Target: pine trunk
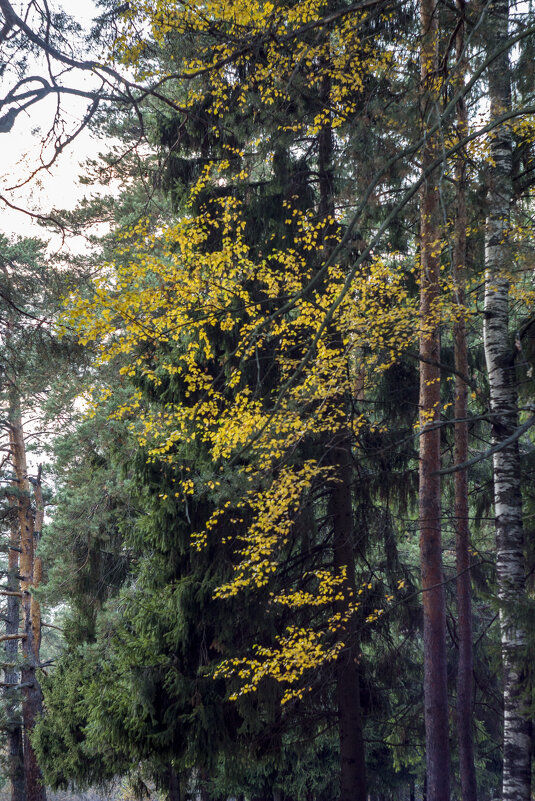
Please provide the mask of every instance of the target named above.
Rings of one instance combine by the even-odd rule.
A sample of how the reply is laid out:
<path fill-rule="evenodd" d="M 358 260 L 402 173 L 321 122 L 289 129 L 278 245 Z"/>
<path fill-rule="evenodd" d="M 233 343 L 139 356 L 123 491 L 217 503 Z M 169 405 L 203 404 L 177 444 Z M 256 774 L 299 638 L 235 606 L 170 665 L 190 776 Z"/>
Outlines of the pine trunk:
<path fill-rule="evenodd" d="M 354 619 L 351 615 L 342 636 L 346 646 L 336 663 L 337 697 L 339 724 L 341 793 L 339 801 L 366 801 L 366 783 L 365 750 L 360 700 L 359 657 L 358 638 Z M 345 570 L 344 600 L 340 601 L 337 609 L 343 617 L 348 615 L 348 605 L 356 599 L 354 552 L 353 547 L 353 530 L 351 442 L 349 435 L 339 434 L 331 446 L 331 462 L 336 469 L 329 500 L 329 513 L 333 529 L 334 564 L 337 575 Z"/>
<path fill-rule="evenodd" d="M 493 455 L 497 577 L 500 606 L 500 620 L 504 694 L 503 801 L 527 801 L 531 798 L 530 776 L 531 739 L 522 663 L 525 650 L 526 632 L 512 610 L 526 595 L 525 576 L 526 572 L 521 500 L 519 446 L 516 440 Z M 507 277 L 511 262 L 508 234 L 512 193 L 512 132 L 507 124 L 497 125 L 492 134 L 489 173 L 488 211 L 486 223 L 485 262 L 486 271 L 484 339 L 485 355 L 489 380 L 494 444 L 499 444 L 513 433 L 518 425 L 518 409 L 513 344 L 509 335 L 509 285 Z M 511 84 L 509 54 L 505 51 L 494 59 L 489 68 L 490 119 L 496 118 L 511 108 Z M 492 53 L 504 44 L 508 35 L 508 0 L 494 0 L 489 8 L 493 23 L 489 25 L 488 52 Z"/>
<path fill-rule="evenodd" d="M 33 529 L 33 558 L 32 587 L 35 589 L 39 587 L 42 581 L 43 571 L 42 560 L 40 556 L 37 552 L 41 536 L 44 519 L 44 505 L 41 480 L 41 467 L 39 467 L 37 480 L 34 484 L 35 515 Z M 39 602 L 32 594 L 30 608 L 30 613 L 33 641 L 33 645 L 36 663 L 39 664 L 39 656 L 41 641 L 41 608 Z"/>
<path fill-rule="evenodd" d="M 445 601 L 443 581 L 441 527 L 440 439 L 440 367 L 440 340 L 438 315 L 441 230 L 439 212 L 439 197 L 435 173 L 425 179 L 422 189 L 421 207 L 420 370 L 420 426 L 419 505 L 421 567 L 423 595 L 424 674 L 424 713 L 426 740 L 427 795 L 428 801 L 448 801 L 450 797 L 450 760 L 449 755 Z M 420 0 L 422 38 L 421 53 L 421 106 L 424 129 L 436 120 L 436 92 L 433 85 L 438 73 L 438 13 L 435 0 Z M 425 173 L 437 154 L 436 137 L 428 137 L 422 153 L 422 167 Z"/>
<path fill-rule="evenodd" d="M 12 455 L 18 490 L 18 516 L 21 539 L 20 571 L 21 579 L 23 631 L 25 636 L 22 641 L 23 663 L 21 674 L 23 689 L 23 700 L 22 707 L 24 727 L 24 769 L 27 801 L 46 801 L 46 793 L 41 772 L 30 739 L 30 734 L 42 709 L 42 695 L 35 670 L 39 664 L 38 645 L 34 636 L 34 627 L 32 623 L 32 603 L 31 588 L 33 584 L 34 558 L 34 519 L 31 505 L 24 436 L 20 412 L 19 408 L 10 424 Z"/>
<path fill-rule="evenodd" d="M 6 689 L 7 700 L 6 705 L 8 744 L 8 767 L 11 786 L 11 801 L 25 801 L 25 786 L 22 720 L 20 716 L 20 690 L 16 687 Z M 11 526 L 10 543 L 8 557 L 8 590 L 16 594 L 18 589 L 20 534 L 18 520 L 13 520 Z M 6 684 L 18 685 L 19 681 L 19 673 L 16 667 L 18 652 L 18 640 L 7 640 L 5 646 L 6 668 L 4 674 Z M 18 596 L 14 594 L 7 597 L 7 618 L 5 630 L 6 635 L 19 635 L 20 601 Z M 10 503 L 16 503 L 13 496 Z"/>
<path fill-rule="evenodd" d="M 367 801 L 365 750 L 360 698 L 359 657 L 359 643 L 358 632 L 351 616 L 342 637 L 347 646 L 336 662 L 336 684 L 340 753 L 340 801 Z M 329 515 L 332 523 L 333 537 L 333 559 L 336 572 L 345 571 L 344 600 L 338 603 L 337 611 L 343 616 L 347 616 L 348 606 L 356 598 L 353 520 L 352 488 L 351 437 L 350 432 L 342 431 L 334 434 L 333 441 L 327 444 L 331 465 L 335 468 L 329 498 Z M 332 165 L 333 159 L 333 136 L 330 120 L 326 120 L 318 136 L 319 219 L 329 221 L 324 227 L 324 254 L 330 250 L 329 236 L 333 233 L 332 221 L 335 217 Z M 323 66 L 325 75 L 319 92 L 324 109 L 330 107 L 331 84 L 329 74 L 329 52 L 326 48 Z M 346 398 L 341 395 L 333 400 L 335 418 L 339 417 L 338 410 L 346 406 Z M 333 345 L 340 348 L 343 340 L 339 331 L 331 330 Z"/>
<path fill-rule="evenodd" d="M 473 723 L 473 667 L 469 512 L 468 503 L 468 478 L 466 469 L 454 474 L 454 493 L 456 546 L 458 637 L 459 646 L 457 685 L 457 726 L 459 750 L 459 761 L 462 801 L 477 801 L 477 788 L 474 758 Z M 460 310 L 460 316 L 454 328 L 454 339 L 456 378 L 455 391 L 455 419 L 466 420 L 468 411 L 468 387 L 463 377 L 468 375 L 468 359 L 465 314 L 465 277 L 467 216 L 466 203 L 466 166 L 463 154 L 460 154 L 455 165 L 456 191 L 456 208 L 453 265 L 456 295 Z M 456 53 L 459 69 L 455 87 L 458 91 L 464 86 L 466 69 L 464 54 L 464 24 L 465 0 L 457 0 L 457 8 L 461 18 L 456 40 Z M 454 457 L 456 465 L 468 460 L 468 422 L 456 422 L 454 433 L 455 438 Z M 459 138 L 464 137 L 468 130 L 467 110 L 463 97 L 457 106 L 457 125 Z"/>
<path fill-rule="evenodd" d="M 14 687 L 6 690 L 8 697 L 6 706 L 8 733 L 8 765 L 11 788 L 11 801 L 26 801 L 23 734 L 23 723 L 21 712 L 20 688 Z M 18 512 L 19 500 L 19 491 L 18 482 L 15 478 L 11 483 L 14 491 L 9 500 L 12 517 L 10 528 L 10 540 L 8 554 L 8 591 L 14 594 L 7 596 L 7 612 L 6 635 L 19 636 L 21 603 L 19 593 L 19 554 L 21 550 L 21 540 L 20 517 Z M 19 397 L 15 386 L 8 378 L 9 386 L 8 421 L 10 453 L 13 471 L 15 472 L 15 452 L 14 433 L 10 425 L 16 425 L 20 418 Z M 7 667 L 5 671 L 6 684 L 18 685 L 21 679 L 17 664 L 19 649 L 19 639 L 6 641 L 5 650 Z M 9 317 L 6 328 L 6 342 L 9 343 L 12 333 L 13 319 Z"/>

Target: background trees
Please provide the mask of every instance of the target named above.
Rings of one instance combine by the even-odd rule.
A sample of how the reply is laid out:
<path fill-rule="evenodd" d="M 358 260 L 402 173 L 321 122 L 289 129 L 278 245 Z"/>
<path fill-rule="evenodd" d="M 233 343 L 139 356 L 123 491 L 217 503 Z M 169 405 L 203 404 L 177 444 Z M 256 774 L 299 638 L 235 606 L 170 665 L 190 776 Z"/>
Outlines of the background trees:
<path fill-rule="evenodd" d="M 62 326 L 85 347 L 85 362 L 70 374 L 81 412 L 53 442 L 55 510 L 43 542 L 49 605 L 70 602 L 63 653 L 44 682 L 45 706 L 32 740 L 48 782 L 55 786 L 103 780 L 124 772 L 155 783 L 174 799 L 196 790 L 206 797 L 364 798 L 399 789 L 433 799 L 449 797 L 448 779 L 466 800 L 474 797 L 473 727 L 480 796 L 497 786 L 501 721 L 495 645 L 500 614 L 506 696 L 503 797 L 511 794 L 517 768 L 529 798 L 528 717 L 529 589 L 524 589 L 532 558 L 521 542 L 521 482 L 528 486 L 531 466 L 530 406 L 518 409 L 518 391 L 529 398 L 532 280 L 529 242 L 532 90 L 527 74 L 532 12 L 519 7 L 511 18 L 504 3 L 481 8 L 434 3 L 394 8 L 388 3 L 241 3 L 107 5 L 97 27 L 111 50 L 105 66 L 82 60 L 68 66 L 96 71 L 104 84 L 88 98 L 111 112 L 98 118 L 99 129 L 119 138 L 119 149 L 91 167 L 93 176 L 104 171 L 123 187 L 115 199 L 95 197 L 74 213 L 54 216 L 74 229 L 105 219 L 110 229 L 86 256 L 92 275 L 71 290 Z M 6 42 L 21 34 L 66 65 L 57 47 L 4 6 Z M 503 481 L 514 483 L 514 527 L 502 517 Z M 509 748 L 513 731 L 523 735 L 523 763 Z M 504 576 L 515 541 L 515 591 Z M 23 106 L 22 83 L 7 98 L 17 113 Z M 459 706 L 456 738 L 450 730 L 454 702 Z M 498 549 L 492 545 L 492 515 L 498 522 Z M 508 53 L 516 46 L 519 59 L 511 69 Z"/>
<path fill-rule="evenodd" d="M 58 309 L 61 290 L 65 288 L 65 277 L 51 264 L 45 263 L 43 242 L 31 239 L 10 242 L 5 236 L 1 238 L 2 414 L 2 519 L 5 560 L 3 575 L 7 577 L 7 584 L 1 591 L 7 607 L 3 616 L 5 623 L 5 681 L 6 697 L 5 720 L 9 743 L 9 770 L 13 798 L 43 798 L 42 775 L 29 738 L 42 707 L 42 698 L 38 674 L 42 633 L 41 609 L 38 598 L 32 594 L 42 582 L 42 560 L 37 551 L 43 527 L 45 504 L 41 465 L 30 465 L 29 452 L 43 452 L 43 441 L 48 431 L 58 430 L 51 418 L 65 389 L 57 386 L 58 376 L 72 361 L 74 345 L 66 340 L 61 344 L 51 329 L 51 322 Z"/>

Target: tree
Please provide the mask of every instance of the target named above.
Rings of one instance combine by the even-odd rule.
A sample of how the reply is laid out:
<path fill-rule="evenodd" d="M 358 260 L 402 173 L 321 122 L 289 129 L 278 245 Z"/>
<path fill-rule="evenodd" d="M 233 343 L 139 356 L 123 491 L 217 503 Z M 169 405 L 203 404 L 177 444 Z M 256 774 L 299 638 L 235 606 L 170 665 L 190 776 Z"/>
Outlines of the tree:
<path fill-rule="evenodd" d="M 457 610 L 459 634 L 459 654 L 457 684 L 457 707 L 460 772 L 463 801 L 476 801 L 477 797 L 473 734 L 473 672 L 471 564 L 469 519 L 468 478 L 466 470 L 460 470 L 454 476 L 457 587 Z M 456 195 L 453 265 L 460 316 L 454 327 L 455 401 L 455 416 L 458 421 L 455 425 L 455 445 L 454 460 L 456 464 L 464 464 L 468 459 L 468 390 L 467 379 L 469 371 L 465 306 L 466 302 L 467 250 L 466 243 L 467 219 L 466 194 L 466 163 L 463 154 L 458 154 L 455 165 Z M 461 91 L 466 80 L 465 34 L 466 12 L 464 0 L 458 0 L 457 7 L 459 18 L 455 47 L 455 52 L 459 73 L 456 85 Z M 457 133 L 460 138 L 464 137 L 469 129 L 465 98 L 461 97 L 458 102 L 457 117 Z"/>
<path fill-rule="evenodd" d="M 437 157 L 438 149 L 437 134 L 426 136 L 426 130 L 432 126 L 437 113 L 437 92 L 434 83 L 438 69 L 438 8 L 436 2 L 421 1 L 421 27 L 422 33 L 421 66 L 422 94 L 421 111 L 426 142 L 422 155 L 423 182 L 421 204 L 421 252 L 420 353 L 422 360 L 420 371 L 420 471 L 419 508 L 424 624 L 424 690 L 426 737 L 427 797 L 433 801 L 450 801 L 450 775 L 446 657 L 446 633 L 444 583 L 442 564 L 440 459 L 440 429 L 437 424 L 440 419 L 441 398 L 440 387 L 440 338 L 438 312 L 440 297 L 440 252 L 441 230 L 439 212 L 439 191 L 436 172 L 428 173 Z"/>
<path fill-rule="evenodd" d="M 173 2 L 131 5 L 114 34 L 116 58 L 137 70 L 138 81 L 162 82 L 139 126 L 158 137 L 176 216 L 155 224 L 134 211 L 133 225 L 112 238 L 116 245 L 93 282 L 74 294 L 67 322 L 95 349 L 94 383 L 109 396 L 94 406 L 98 421 L 109 415 L 118 429 L 117 460 L 141 448 L 127 491 L 137 500 L 129 531 L 120 531 L 114 565 L 128 552 L 125 574 L 84 632 L 78 607 L 69 648 L 73 659 L 49 685 L 52 714 L 41 723 L 41 754 L 68 717 L 60 685 L 67 676 L 78 707 L 53 781 L 83 775 L 82 754 L 96 767 L 108 728 L 114 748 L 107 770 L 133 753 L 176 794 L 178 782 L 229 789 L 222 766 L 238 752 L 237 782 L 252 795 L 281 784 L 265 752 L 284 760 L 289 738 L 313 712 L 312 732 L 335 720 L 340 736 L 342 797 L 364 796 L 364 724 L 381 742 L 368 747 L 368 769 L 378 753 L 402 768 L 408 785 L 420 766 L 407 743 L 421 729 L 415 689 L 389 685 L 374 664 L 386 665 L 390 653 L 408 662 L 421 644 L 418 626 L 406 623 L 404 582 L 411 574 L 413 550 L 400 559 L 395 536 L 421 528 L 428 798 L 449 797 L 447 622 L 453 644 L 460 643 L 458 698 L 470 698 L 470 573 L 482 577 L 469 560 L 467 517 L 482 512 L 481 467 L 463 476 L 491 454 L 515 470 L 514 444 L 531 423 L 518 426 L 510 396 L 506 437 L 495 431 L 495 446 L 468 458 L 488 419 L 483 390 L 467 367 L 466 336 L 477 359 L 479 330 L 477 287 L 463 295 L 466 227 L 464 187 L 468 164 L 483 173 L 504 168 L 497 147 L 510 115 L 525 115 L 526 107 L 512 108 L 504 94 L 505 53 L 524 33 L 493 32 L 484 62 L 469 49 L 489 35 L 476 9 L 468 43 L 457 42 L 457 62 L 441 79 L 463 21 L 435 3 L 421 2 L 421 28 L 410 14 L 395 31 L 386 3 L 320 8 L 304 2 L 277 7 L 246 2 L 184 7 Z M 487 248 L 487 312 L 500 294 L 503 311 L 508 305 L 500 241 L 494 236 Z M 485 70 L 496 71 L 491 122 L 477 126 L 461 106 L 465 97 L 477 102 Z M 449 489 L 439 475 L 455 472 L 459 567 L 453 568 L 447 522 Z M 468 719 L 459 715 L 463 793 L 473 792 Z M 393 409 L 394 386 L 399 405 L 413 405 L 414 360 L 420 368 L 420 427 L 414 435 L 414 409 Z M 490 193 L 489 230 L 499 231 L 511 203 Z M 114 514 L 84 553 L 95 560 L 101 535 L 116 536 Z M 481 189 L 473 179 L 468 197 L 475 220 L 482 218 Z M 420 443 L 419 514 L 414 512 L 415 435 Z M 444 605 L 458 583 L 459 629 Z M 240 768 L 263 742 L 260 774 Z M 457 213 L 452 277 L 446 228 Z M 492 369 L 491 394 L 494 412 L 502 352 Z M 375 708 L 395 718 L 387 738 Z M 445 378 L 457 377 L 455 417 L 448 410 L 455 397 Z M 114 487 L 121 482 L 106 456 L 104 466 Z M 87 656 L 102 681 L 91 680 L 83 663 Z M 230 630 L 224 609 L 239 623 L 239 635 Z M 472 262 L 481 237 L 469 240 Z M 467 332 L 461 320 L 470 313 L 474 328 Z M 226 736 L 216 744 L 214 719 Z M 85 595 L 74 588 L 73 598 L 80 608 Z M 478 677 L 489 667 L 481 659 L 475 668 Z M 508 320 L 494 344 L 504 343 Z M 448 454 L 454 429 L 456 458 Z M 441 528 L 447 555 L 442 569 Z M 97 597 L 89 570 L 89 597 Z M 469 381 L 476 397 L 466 404 Z M 463 424 L 471 417 L 471 442 Z M 412 115 L 417 97 L 421 120 Z"/>
<path fill-rule="evenodd" d="M 11 781 L 13 796 L 36 800 L 46 797 L 41 774 L 31 742 L 31 734 L 41 710 L 42 696 L 39 682 L 41 630 L 41 611 L 37 593 L 43 574 L 41 558 L 37 551 L 44 521 L 44 502 L 40 467 L 33 478 L 28 465 L 28 440 L 42 438 L 46 404 L 52 405 L 54 379 L 61 373 L 72 349 L 67 342 L 59 344 L 50 327 L 51 318 L 58 309 L 60 292 L 65 286 L 67 274 L 44 264 L 43 242 L 29 239 L 10 242 L 3 236 L 0 240 L 1 285 L 0 290 L 0 324 L 2 328 L 2 368 L 3 384 L 0 399 L 4 413 L 2 479 L 6 483 L 3 514 L 8 530 L 8 586 L 1 591 L 8 599 L 5 640 L 9 643 L 6 682 Z M 21 708 L 24 729 L 22 738 L 18 717 Z M 19 641 L 21 645 L 21 662 L 17 659 Z M 45 268 L 47 272 L 47 284 L 42 283 Z M 21 764 L 24 768 L 24 782 L 21 775 Z M 29 435 L 24 426 L 31 428 Z"/>
<path fill-rule="evenodd" d="M 490 142 L 491 156 L 485 241 L 485 313 L 484 322 L 485 354 L 489 380 L 492 417 L 493 443 L 503 446 L 493 455 L 497 574 L 504 681 L 504 741 L 503 798 L 528 799 L 531 794 L 531 742 L 522 665 L 522 654 L 525 647 L 526 633 L 511 610 L 511 604 L 520 604 L 525 597 L 525 569 L 518 439 L 507 445 L 508 440 L 518 427 L 518 405 L 515 375 L 516 340 L 512 344 L 509 332 L 509 271 L 511 249 L 508 241 L 512 192 L 512 137 L 510 125 L 506 122 L 496 126 Z M 497 2 L 492 5 L 493 21 L 488 33 L 488 48 L 491 53 L 499 52 L 488 68 L 491 119 L 498 119 L 511 109 L 511 85 L 509 51 L 503 46 L 508 37 L 509 2 Z"/>
<path fill-rule="evenodd" d="M 351 484 L 349 454 L 352 436 L 344 432 L 353 413 L 345 408 L 350 395 L 349 382 L 353 379 L 346 374 L 348 361 L 345 351 L 348 345 L 347 339 L 336 332 L 357 326 L 357 333 L 364 324 L 366 312 L 362 310 L 362 317 L 354 323 L 349 305 L 343 307 L 349 318 L 340 323 L 336 318 L 323 337 L 314 363 L 319 377 L 318 396 L 299 385 L 279 409 L 268 394 L 263 395 L 265 383 L 274 395 L 269 383 L 256 381 L 255 391 L 260 400 L 257 405 L 262 436 L 261 414 L 270 427 L 254 447 L 261 456 L 262 470 L 256 477 L 253 472 L 251 478 L 259 487 L 258 498 L 253 501 L 251 512 L 258 517 L 252 530 L 255 537 L 242 553 L 253 562 L 257 559 L 254 549 L 267 547 L 262 542 L 266 535 L 263 515 L 269 513 L 273 503 L 282 505 L 278 523 L 281 527 L 280 540 L 273 543 L 264 553 L 270 559 L 260 563 L 258 572 L 249 568 L 244 559 L 237 571 L 237 586 L 247 588 L 251 583 L 261 586 L 268 581 L 268 573 L 273 562 L 272 553 L 283 562 L 282 555 L 290 542 L 294 548 L 296 541 L 292 532 L 297 502 L 311 509 L 312 518 L 318 513 L 313 511 L 314 505 L 321 508 L 316 499 L 320 495 L 325 478 L 332 485 L 333 499 L 328 508 L 329 527 L 334 557 L 334 571 L 328 556 L 324 557 L 329 571 L 334 575 L 330 580 L 326 570 L 310 572 L 311 579 L 320 579 L 320 605 L 331 608 L 335 600 L 332 619 L 326 618 L 323 626 L 328 633 L 330 620 L 339 622 L 332 631 L 338 635 L 340 644 L 330 645 L 330 640 L 322 658 L 331 660 L 341 646 L 346 650 L 338 662 L 339 680 L 343 688 L 344 703 L 340 700 L 341 739 L 343 743 L 343 770 L 344 794 L 348 796 L 357 791 L 364 795 L 362 741 L 359 746 L 358 759 L 355 755 L 358 739 L 353 728 L 360 715 L 358 696 L 354 689 L 358 676 L 355 666 L 359 646 L 355 639 L 355 625 L 351 621 L 359 605 L 356 601 L 354 546 L 352 540 L 353 493 Z M 124 349 L 128 352 L 138 352 L 138 341 L 133 329 L 123 328 L 127 317 L 135 317 L 134 329 L 143 318 L 148 332 L 153 326 L 152 311 L 145 301 L 152 305 L 149 294 L 154 298 L 152 273 L 168 276 L 169 262 L 173 265 L 176 277 L 172 279 L 170 285 L 200 281 L 198 288 L 192 290 L 193 295 L 203 294 L 203 308 L 214 308 L 208 324 L 217 331 L 205 330 L 203 317 L 198 319 L 197 310 L 191 312 L 176 293 L 164 301 L 172 315 L 177 315 L 173 323 L 162 315 L 160 325 L 177 330 L 178 325 L 188 326 L 190 338 L 194 330 L 198 330 L 198 343 L 192 342 L 191 353 L 198 352 L 192 359 L 178 352 L 172 359 L 164 339 L 155 331 L 156 341 L 163 344 L 163 353 L 149 351 L 149 370 L 143 367 L 145 356 L 138 357 L 135 366 L 125 369 L 135 380 L 151 381 L 154 385 L 151 395 L 153 399 L 162 391 L 157 389 L 161 382 L 166 388 L 171 374 L 186 380 L 187 393 L 201 398 L 199 406 L 192 405 L 191 421 L 196 426 L 196 418 L 203 421 L 204 432 L 188 426 L 183 437 L 201 441 L 206 438 L 207 415 L 213 418 L 213 405 L 203 406 L 205 400 L 200 392 L 203 388 L 210 389 L 210 384 L 200 371 L 204 354 L 208 365 L 204 371 L 212 382 L 222 409 L 226 409 L 226 394 L 221 393 L 221 380 L 218 371 L 221 364 L 219 353 L 222 344 L 227 338 L 227 313 L 239 322 L 243 312 L 233 304 L 236 292 L 251 299 L 247 305 L 256 308 L 258 303 L 265 303 L 267 312 L 278 304 L 281 291 L 280 264 L 290 269 L 290 282 L 302 281 L 305 288 L 309 279 L 307 252 L 316 246 L 324 252 L 330 235 L 334 245 L 340 233 L 329 211 L 332 201 L 330 187 L 325 194 L 325 186 L 332 184 L 329 145 L 332 134 L 326 124 L 321 127 L 319 135 L 319 178 L 320 190 L 319 213 L 313 208 L 301 212 L 295 198 L 300 199 L 294 185 L 293 194 L 283 185 L 285 204 L 297 217 L 297 226 L 290 219 L 286 224 L 291 224 L 301 252 L 300 259 L 293 264 L 294 258 L 285 253 L 282 236 L 277 240 L 275 231 L 262 250 L 249 231 L 252 220 L 246 203 L 234 203 L 231 191 L 218 190 L 215 198 L 206 198 L 207 192 L 198 198 L 196 193 L 205 188 L 204 177 L 199 189 L 194 186 L 194 200 L 199 213 L 196 223 L 202 222 L 205 234 L 200 238 L 198 249 L 190 250 L 190 244 L 199 238 L 193 224 L 187 224 L 183 231 L 176 227 L 165 234 L 163 259 L 159 256 L 146 265 L 144 249 L 137 257 L 141 263 L 141 271 L 134 280 L 139 286 L 146 287 L 147 297 L 127 311 L 122 305 L 123 299 L 119 294 L 112 303 L 114 310 L 113 329 L 118 331 L 115 313 L 119 312 L 124 341 L 112 346 L 111 354 Z M 292 331 L 290 318 L 283 318 L 283 328 L 256 343 L 253 337 L 254 351 L 246 338 L 242 346 L 235 336 L 231 352 L 227 356 L 227 370 L 234 370 L 239 391 L 237 395 L 230 383 L 230 399 L 237 402 L 236 407 L 229 407 L 222 420 L 225 426 L 231 426 L 228 433 L 223 427 L 214 435 L 214 444 L 220 438 L 219 451 L 230 455 L 237 445 L 246 444 L 249 433 L 244 427 L 244 402 L 251 403 L 251 389 L 246 380 L 255 375 L 255 353 L 260 345 L 263 359 L 274 376 L 291 377 L 291 370 L 300 352 L 305 356 L 308 349 L 307 332 L 314 338 L 316 332 L 310 318 L 310 306 L 305 294 L 301 312 L 302 318 Z M 308 650 L 312 659 L 305 655 L 304 667 L 309 669 L 315 666 L 314 650 L 319 640 L 314 631 L 305 630 L 302 636 L 294 626 L 286 628 L 289 636 L 279 635 L 279 644 L 271 650 L 264 649 L 265 665 L 255 678 L 256 660 L 243 660 L 252 678 L 251 687 L 256 689 L 261 676 L 280 675 L 282 660 L 288 661 L 288 649 L 292 648 L 295 667 L 283 674 L 282 679 L 289 684 L 301 682 L 303 675 L 301 650 Z M 166 404 L 163 413 L 157 405 L 154 410 L 148 407 L 145 416 L 145 429 L 141 437 L 142 444 L 153 444 L 150 452 L 154 458 L 172 462 L 184 458 L 175 448 L 181 436 L 177 430 L 170 439 L 165 435 L 165 445 L 158 445 L 158 440 L 167 425 L 176 426 L 180 408 L 178 404 L 169 402 L 169 391 L 165 389 Z M 103 318 L 100 311 L 102 302 L 108 303 L 105 285 L 98 293 L 94 303 L 81 299 L 75 316 L 80 324 L 89 309 L 95 326 L 88 335 L 92 338 L 101 334 Z M 297 465 L 286 468 L 279 456 L 301 447 L 300 438 L 317 453 L 317 466 L 309 459 L 304 472 Z M 301 159 L 292 175 L 292 161 L 278 150 L 274 163 L 274 179 L 279 180 L 278 167 L 287 164 L 286 181 L 297 178 L 299 168 L 301 175 L 307 175 L 307 167 Z M 299 609 L 299 591 L 289 581 L 284 591 L 278 590 L 277 601 L 284 606 L 296 605 Z M 384 269 L 384 286 L 381 275 L 382 265 L 378 264 L 377 299 L 372 299 L 368 293 L 367 302 L 376 303 L 375 309 L 377 313 L 383 312 L 381 295 L 390 279 L 388 269 Z M 324 285 L 318 281 L 320 287 L 315 298 L 315 306 L 328 308 L 328 299 L 335 296 L 341 277 L 327 289 L 327 301 L 323 299 Z M 410 312 L 402 308 L 398 321 L 386 302 L 384 314 L 388 324 L 399 325 L 400 337 L 404 339 L 405 314 Z M 122 274 L 118 283 L 125 287 L 132 281 L 132 255 L 139 246 L 135 244 L 125 265 L 117 268 Z M 246 256 L 248 249 L 262 258 L 264 251 L 274 263 L 275 270 L 271 268 L 268 261 L 262 262 L 260 275 L 255 264 L 247 265 Z M 295 419 L 294 427 L 304 427 L 304 433 L 295 441 L 290 427 L 288 440 L 284 441 L 289 419 Z M 287 353 L 278 343 L 280 333 L 287 331 L 292 343 Z M 350 686 L 356 709 L 346 713 L 345 697 Z M 233 281 L 228 298 L 218 297 L 219 287 L 228 283 L 229 278 Z M 221 278 L 216 278 L 214 271 L 219 259 L 218 249 L 224 254 Z M 231 265 L 235 259 L 240 265 L 240 271 L 248 270 L 241 279 L 239 273 L 235 278 Z M 212 276 L 207 282 L 204 272 L 192 266 L 201 264 L 203 259 Z M 239 512 L 241 500 L 232 501 L 235 513 L 241 515 L 244 524 L 249 516 Z M 240 350 L 246 350 L 246 359 L 233 360 L 233 354 Z M 185 465 L 176 472 L 185 471 L 188 480 L 182 486 L 190 485 L 190 468 Z M 214 167 L 208 164 L 217 177 L 220 168 L 225 176 L 229 166 Z M 289 482 L 302 482 L 298 493 L 290 489 Z M 370 273 L 362 274 L 362 288 L 370 283 Z M 226 582 L 224 593 L 233 595 L 232 582 Z M 338 590 L 336 600 L 329 586 L 330 581 Z M 187 358 L 189 375 L 180 364 Z M 323 452 L 328 452 L 330 463 L 324 464 Z M 269 482 L 267 491 L 259 489 L 265 480 Z M 180 335 L 171 337 L 180 346 L 182 339 Z M 247 457 L 244 466 L 249 468 L 254 461 Z M 297 404 L 306 403 L 301 416 Z M 335 375 L 343 389 L 341 394 L 334 378 Z M 273 238 L 282 244 L 276 249 L 272 242 Z M 224 227 L 222 236 L 217 232 L 222 222 Z M 315 217 L 319 219 L 316 232 L 313 226 Z M 388 354 L 385 358 L 387 368 L 392 355 Z M 312 260 L 311 267 L 314 275 L 317 267 Z M 186 501 L 191 492 L 188 488 L 184 493 Z M 186 315 L 183 322 L 178 322 L 182 313 Z M 328 387 L 326 396 L 322 395 L 324 386 Z M 246 322 L 245 337 L 250 336 Z M 350 640 L 346 648 L 344 640 L 347 636 Z M 328 57 L 320 50 L 322 60 Z M 379 334 L 382 318 L 378 323 L 378 339 Z M 277 389 L 285 384 L 280 379 Z M 268 223 L 267 229 L 270 233 L 273 229 Z M 280 436 L 276 428 L 279 424 L 281 432 Z M 222 86 L 217 86 L 218 91 L 223 92 Z M 209 519 L 208 531 L 213 524 Z M 304 333 L 298 330 L 300 326 L 304 328 Z M 177 256 L 177 244 L 181 251 Z M 164 359 L 162 371 L 161 363 L 162 355 Z M 222 521 L 226 529 L 226 518 Z M 240 218 L 243 212 L 243 226 Z M 159 304 L 165 293 L 159 297 Z M 314 442 L 319 440 L 320 448 Z"/>

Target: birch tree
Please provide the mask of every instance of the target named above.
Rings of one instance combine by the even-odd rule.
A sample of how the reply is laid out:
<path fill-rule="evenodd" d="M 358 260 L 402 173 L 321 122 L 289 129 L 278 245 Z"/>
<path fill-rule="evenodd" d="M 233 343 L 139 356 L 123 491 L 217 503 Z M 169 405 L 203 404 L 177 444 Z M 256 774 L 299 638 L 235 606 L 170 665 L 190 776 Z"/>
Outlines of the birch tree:
<path fill-rule="evenodd" d="M 522 664 L 527 632 L 515 613 L 515 605 L 522 601 L 526 594 L 524 544 L 518 438 L 496 452 L 493 457 L 497 579 L 500 605 L 500 622 L 504 694 L 503 801 L 526 801 L 530 800 L 531 746 Z M 506 122 L 496 126 L 491 135 L 488 175 L 488 208 L 485 239 L 485 293 L 484 344 L 490 391 L 493 443 L 498 446 L 514 433 L 518 426 L 518 406 L 515 372 L 516 342 L 511 339 L 509 321 L 509 275 L 511 264 L 511 249 L 508 238 L 512 193 L 512 133 L 510 125 Z M 509 9 L 507 0 L 495 0 L 489 9 L 492 19 L 488 29 L 487 47 L 489 54 L 497 53 L 491 62 L 488 73 L 491 121 L 511 110 L 511 69 L 507 42 Z"/>

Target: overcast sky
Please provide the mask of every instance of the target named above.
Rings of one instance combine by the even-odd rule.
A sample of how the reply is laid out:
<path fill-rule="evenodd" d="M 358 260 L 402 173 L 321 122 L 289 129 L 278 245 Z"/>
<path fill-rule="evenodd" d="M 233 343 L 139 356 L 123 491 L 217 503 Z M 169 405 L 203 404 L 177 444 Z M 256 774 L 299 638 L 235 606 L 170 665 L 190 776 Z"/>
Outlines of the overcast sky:
<path fill-rule="evenodd" d="M 51 152 L 50 147 L 43 150 L 43 140 L 49 130 L 55 112 L 56 102 L 53 97 L 38 102 L 19 115 L 10 133 L 0 133 L 0 194 L 16 205 L 45 215 L 52 208 L 73 208 L 81 197 L 88 192 L 88 187 L 79 186 L 78 177 L 83 171 L 80 165 L 85 159 L 96 156 L 105 146 L 104 142 L 99 142 L 86 131 L 82 132 L 71 146 L 61 153 L 55 165 L 48 170 L 41 170 L 30 182 L 20 189 L 14 190 L 9 188 L 24 181 L 41 162 L 42 153 L 49 157 Z M 11 210 L 2 204 L 1 231 L 7 235 L 50 237 L 45 230 L 25 214 Z M 68 131 L 74 130 L 82 119 L 87 108 L 87 101 L 69 96 L 62 99 L 62 114 Z M 84 25 L 89 23 L 96 12 L 94 3 L 89 0 L 76 3 L 76 19 Z M 51 6 L 55 9 L 62 6 L 72 13 L 74 4 L 53 2 Z M 30 69 L 37 74 L 44 66 L 34 62 Z"/>

